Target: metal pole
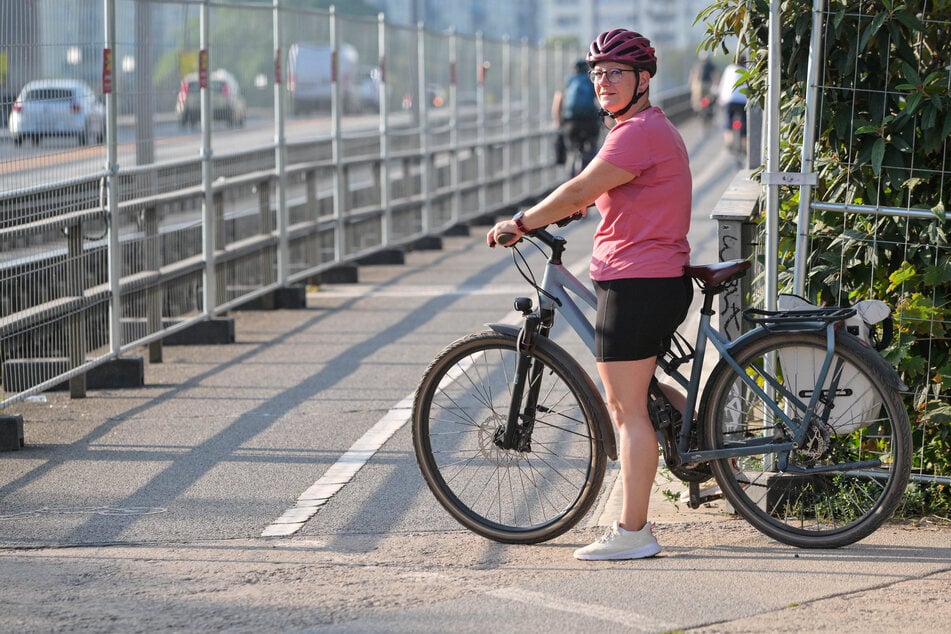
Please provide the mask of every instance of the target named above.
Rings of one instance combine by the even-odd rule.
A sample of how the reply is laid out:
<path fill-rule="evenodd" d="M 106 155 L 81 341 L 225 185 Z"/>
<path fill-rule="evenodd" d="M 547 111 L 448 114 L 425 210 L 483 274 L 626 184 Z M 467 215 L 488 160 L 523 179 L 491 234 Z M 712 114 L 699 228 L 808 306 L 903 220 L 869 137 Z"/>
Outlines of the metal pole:
<path fill-rule="evenodd" d="M 534 95 L 531 89 L 532 83 L 532 74 L 528 63 L 530 59 L 540 60 L 539 68 L 544 68 L 544 56 L 532 56 L 527 38 L 523 38 L 520 47 L 521 64 L 520 68 L 521 72 L 519 81 L 520 85 L 521 99 L 523 106 L 521 118 L 521 128 L 529 134 L 533 126 L 531 113 L 544 113 L 543 108 L 536 108 L 532 102 Z M 531 139 L 528 135 L 520 139 L 521 155 L 519 159 L 521 174 L 520 180 L 522 185 L 520 194 L 522 197 L 531 192 L 531 183 L 533 171 L 528 169 L 531 164 Z"/>
<path fill-rule="evenodd" d="M 806 113 L 801 159 L 801 172 L 803 176 L 803 182 L 800 187 L 800 196 L 797 220 L 797 235 L 794 271 L 794 292 L 803 297 L 805 292 L 805 269 L 809 236 L 810 209 L 814 175 L 815 130 L 818 105 L 818 92 L 819 70 L 821 61 L 824 0 L 813 0 L 813 18 L 807 74 Z"/>
<path fill-rule="evenodd" d="M 382 244 L 389 244 L 392 236 L 392 210 L 391 205 L 388 124 L 387 75 L 386 71 L 387 59 L 387 47 L 385 14 L 381 12 L 378 16 L 378 49 L 380 81 L 378 89 L 379 119 L 380 147 L 380 168 L 379 172 L 380 204 L 383 210 L 382 233 Z"/>
<path fill-rule="evenodd" d="M 201 84 L 200 91 L 200 111 L 202 135 L 201 157 L 202 161 L 202 185 L 204 196 L 203 200 L 202 221 L 203 255 L 204 260 L 203 313 L 209 317 L 213 316 L 217 301 L 216 256 L 216 240 L 217 226 L 213 190 L 213 171 L 211 137 L 212 116 L 210 99 L 211 95 L 207 85 L 209 68 L 208 50 L 210 23 L 210 12 L 208 0 L 204 0 L 200 7 L 199 80 Z"/>
<path fill-rule="evenodd" d="M 331 6 L 329 16 L 329 31 L 331 52 L 331 118 L 332 140 L 332 160 L 334 164 L 333 179 L 334 196 L 333 201 L 335 262 L 342 262 L 346 252 L 346 230 L 344 217 L 346 189 L 345 184 L 346 180 L 343 171 L 341 145 L 342 141 L 340 88 L 338 80 L 338 61 L 339 47 L 335 7 Z"/>
<path fill-rule="evenodd" d="M 451 217 L 453 225 L 459 224 L 461 217 L 461 194 L 459 190 L 460 180 L 460 167 L 459 162 L 460 158 L 458 126 L 459 114 L 457 69 L 458 63 L 458 39 L 454 26 L 450 31 L 448 36 L 450 85 L 449 90 L 449 96 L 451 104 L 449 138 L 452 160 L 450 167 L 450 178 L 452 195 L 451 206 Z"/>
<path fill-rule="evenodd" d="M 420 159 L 420 193 L 422 197 L 421 216 L 421 228 L 424 235 L 429 233 L 431 225 L 430 180 L 430 172 L 431 158 L 429 154 L 429 105 L 427 95 L 426 76 L 426 34 L 423 22 L 417 22 L 417 29 L 418 44 L 417 49 L 417 61 L 419 82 L 418 87 L 419 115 L 419 137 Z"/>
<path fill-rule="evenodd" d="M 284 108 L 285 94 L 283 90 L 282 65 L 282 48 L 283 38 L 280 0 L 273 0 L 273 11 L 272 16 L 273 26 L 274 76 L 275 144 L 275 168 L 277 176 L 276 207 L 276 220 L 279 244 L 277 262 L 278 282 L 283 286 L 287 286 L 290 272 L 290 260 L 288 227 L 289 223 L 286 192 L 287 186 L 285 121 Z"/>
<path fill-rule="evenodd" d="M 511 127 L 511 81 L 512 73 L 511 68 L 512 60 L 510 39 L 507 35 L 503 40 L 502 47 L 502 102 L 503 106 L 502 121 L 503 134 L 506 141 L 502 148 L 502 162 L 504 178 L 502 185 L 503 201 L 508 202 L 512 200 L 511 189 L 512 172 L 511 151 L 512 140 Z"/>
<path fill-rule="evenodd" d="M 478 179 L 479 183 L 478 196 L 479 214 L 485 214 L 487 205 L 487 192 L 486 188 L 487 168 L 485 118 L 486 113 L 485 100 L 485 72 L 484 45 L 482 32 L 477 32 L 476 37 L 476 58 L 478 78 L 477 83 L 477 141 L 478 163 Z"/>
<path fill-rule="evenodd" d="M 135 118 L 135 139 L 136 165 L 151 165 L 155 163 L 155 96 L 151 89 L 153 80 L 154 66 L 151 44 L 153 33 L 153 4 L 136 2 L 134 7 L 135 25 L 135 49 L 133 74 L 135 78 L 134 112 Z M 137 193 L 141 196 L 155 194 L 154 173 L 150 172 L 147 185 Z"/>
<path fill-rule="evenodd" d="M 780 35 L 780 0 L 771 0 L 768 33 L 770 43 L 768 55 L 767 124 L 767 158 L 766 173 L 771 174 L 777 172 L 779 167 L 780 85 L 781 48 Z M 770 183 L 767 187 L 766 206 L 765 265 L 766 269 L 765 290 L 765 306 L 767 310 L 775 310 L 778 291 L 778 229 L 779 183 Z"/>
<path fill-rule="evenodd" d="M 103 87 L 106 106 L 106 139 L 107 143 L 106 186 L 108 214 L 108 248 L 107 255 L 110 296 L 109 324 L 110 328 L 110 353 L 117 357 L 121 348 L 121 250 L 119 236 L 117 181 L 118 163 L 118 115 L 116 95 L 114 90 L 115 72 L 114 56 L 116 44 L 116 0 L 104 0 L 104 13 L 105 23 L 104 44 Z"/>

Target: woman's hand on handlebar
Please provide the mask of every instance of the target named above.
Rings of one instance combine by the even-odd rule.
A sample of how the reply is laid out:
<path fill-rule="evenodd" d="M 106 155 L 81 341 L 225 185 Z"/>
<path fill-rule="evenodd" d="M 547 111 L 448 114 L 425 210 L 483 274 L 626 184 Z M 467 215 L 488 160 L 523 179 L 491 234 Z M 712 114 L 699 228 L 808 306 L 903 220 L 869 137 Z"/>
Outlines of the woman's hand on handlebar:
<path fill-rule="evenodd" d="M 522 234 L 513 220 L 504 220 L 497 223 L 487 234 L 487 243 L 490 248 L 494 248 L 497 244 L 506 247 L 513 246 L 521 238 Z"/>
<path fill-rule="evenodd" d="M 514 246 L 524 234 L 518 227 L 518 224 L 513 219 L 499 222 L 487 233 L 487 243 L 489 247 L 494 248 L 497 244 L 506 247 Z M 587 214 L 587 209 L 583 208 L 564 218 L 556 222 L 557 227 L 563 227 L 573 221 L 583 219 Z"/>

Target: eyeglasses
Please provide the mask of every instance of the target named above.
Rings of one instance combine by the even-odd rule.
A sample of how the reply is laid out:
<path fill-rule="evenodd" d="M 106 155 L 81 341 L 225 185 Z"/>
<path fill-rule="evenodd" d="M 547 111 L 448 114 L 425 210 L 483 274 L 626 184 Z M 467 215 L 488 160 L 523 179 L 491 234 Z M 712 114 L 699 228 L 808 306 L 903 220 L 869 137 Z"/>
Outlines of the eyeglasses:
<path fill-rule="evenodd" d="M 630 69 L 625 69 L 613 68 L 615 69 L 603 70 L 595 70 L 589 71 L 588 76 L 593 83 L 597 83 L 606 77 L 610 84 L 616 84 L 621 81 L 622 73 L 627 72 L 637 72 L 636 70 Z"/>

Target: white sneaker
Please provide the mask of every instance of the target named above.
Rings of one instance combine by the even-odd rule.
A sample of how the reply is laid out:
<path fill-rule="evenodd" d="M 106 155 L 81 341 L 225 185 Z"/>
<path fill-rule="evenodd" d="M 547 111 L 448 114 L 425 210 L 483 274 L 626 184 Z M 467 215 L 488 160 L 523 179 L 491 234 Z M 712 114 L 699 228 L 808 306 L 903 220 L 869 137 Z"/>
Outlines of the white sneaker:
<path fill-rule="evenodd" d="M 598 541 L 574 551 L 574 557 L 581 560 L 620 560 L 646 558 L 651 557 L 659 553 L 661 549 L 653 535 L 651 522 L 647 522 L 640 531 L 628 531 L 620 527 L 616 520 L 611 527 Z"/>

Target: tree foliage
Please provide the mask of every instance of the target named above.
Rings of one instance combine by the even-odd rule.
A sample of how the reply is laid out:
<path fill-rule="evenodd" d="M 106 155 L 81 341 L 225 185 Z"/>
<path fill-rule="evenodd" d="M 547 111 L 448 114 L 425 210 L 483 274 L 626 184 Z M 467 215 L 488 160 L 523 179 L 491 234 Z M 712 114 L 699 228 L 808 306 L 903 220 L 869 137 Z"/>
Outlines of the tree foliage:
<path fill-rule="evenodd" d="M 810 294 L 816 302 L 845 305 L 873 296 L 895 307 L 901 327 L 885 355 L 898 366 L 906 383 L 915 389 L 908 402 L 913 413 L 922 467 L 932 473 L 951 473 L 951 332 L 951 250 L 948 243 L 947 203 L 951 197 L 951 174 L 948 170 L 951 139 L 951 0 L 829 0 L 826 5 L 821 53 L 821 97 L 817 119 L 814 169 L 819 179 L 812 198 L 828 202 L 919 210 L 932 214 L 931 219 L 910 219 L 889 215 L 848 215 L 848 224 L 838 212 L 813 213 L 808 231 L 811 242 L 806 271 Z M 813 11 L 809 0 L 785 0 L 781 10 L 781 171 L 799 171 L 806 106 L 807 78 Z M 751 61 L 748 83 L 750 101 L 763 105 L 766 97 L 769 5 L 766 0 L 717 0 L 697 18 L 708 25 L 703 48 L 727 50 L 727 43 L 734 43 Z M 789 189 L 781 202 L 780 233 L 781 281 L 788 284 L 795 255 L 797 192 Z"/>

